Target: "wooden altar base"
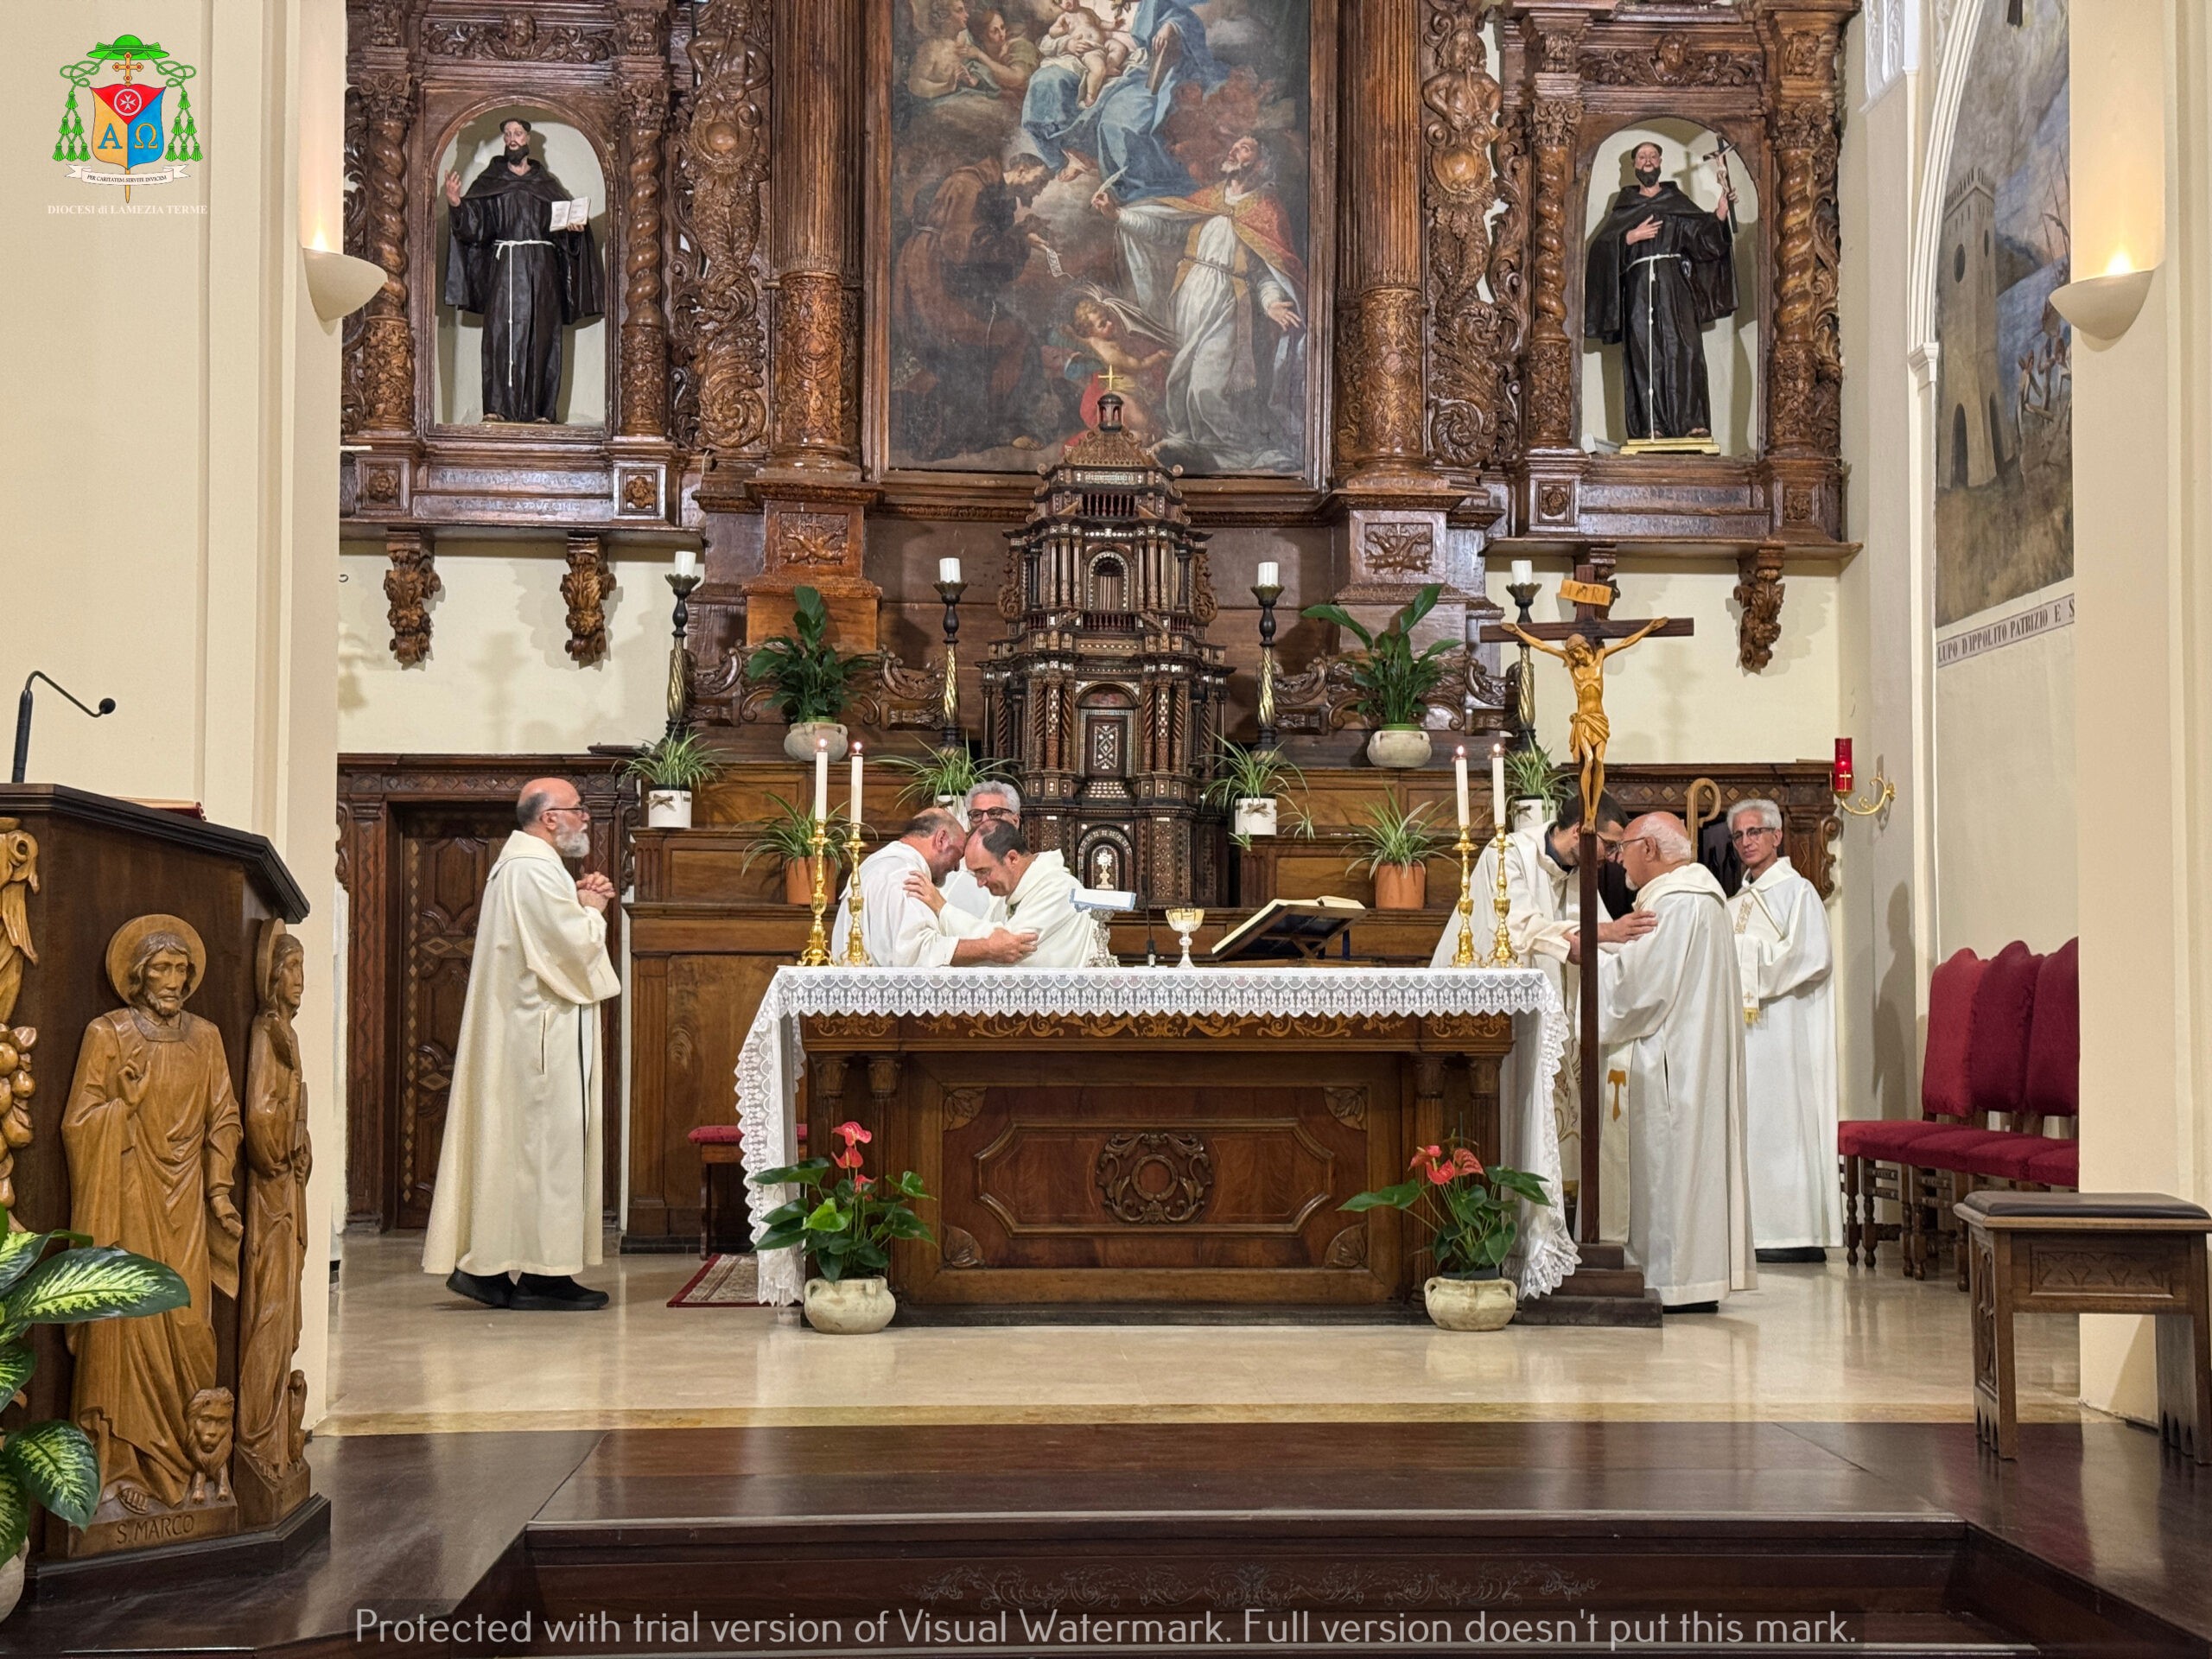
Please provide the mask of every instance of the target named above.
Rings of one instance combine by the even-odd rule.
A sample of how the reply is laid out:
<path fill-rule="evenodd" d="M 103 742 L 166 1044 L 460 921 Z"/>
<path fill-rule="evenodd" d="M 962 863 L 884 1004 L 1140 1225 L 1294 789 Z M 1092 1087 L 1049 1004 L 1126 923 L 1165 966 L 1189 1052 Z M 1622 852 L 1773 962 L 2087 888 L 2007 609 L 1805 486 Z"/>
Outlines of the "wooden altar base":
<path fill-rule="evenodd" d="M 1224 1617 L 1240 1638 L 1245 1607 L 1276 1619 L 1282 1640 L 1204 1644 L 1235 1650 L 1318 1651 L 1323 1618 L 1584 1615 L 1815 1621 L 1840 1611 L 1857 1654 L 2180 1656 L 2212 1651 L 2212 1581 L 2197 1569 L 2212 1523 L 2212 1486 L 2162 1462 L 2155 1436 L 2119 1424 L 2025 1425 L 2019 1463 L 1977 1457 L 1971 1424 L 1361 1422 L 1119 1423 L 457 1433 L 318 1440 L 309 1453 L 339 1518 L 329 1545 L 280 1570 L 24 1605 L 0 1638 L 9 1651 L 99 1655 L 205 1649 L 256 1656 L 717 1652 L 712 1638 L 631 1640 L 636 1616 L 813 1617 L 853 1622 L 893 1609 L 893 1638 L 845 1651 L 977 1652 L 976 1647 L 899 1639 L 898 1610 L 965 1619 L 1050 1606 L 1108 1618 Z M 532 1617 L 531 1641 L 495 1646 L 353 1641 L 359 1608 L 389 1616 Z M 546 1618 L 618 1613 L 626 1640 L 566 1647 L 546 1639 Z M 1805 1643 L 1676 1645 L 1675 1652 L 1803 1653 Z M 754 1643 L 751 1651 L 823 1652 L 830 1645 Z M 1053 1644 L 1023 1644 L 1017 1618 L 1006 1652 L 1053 1653 Z M 1090 1651 L 1129 1655 L 1171 1649 L 1107 1642 Z M 1435 1644 L 1334 1644 L 1438 1654 Z"/>

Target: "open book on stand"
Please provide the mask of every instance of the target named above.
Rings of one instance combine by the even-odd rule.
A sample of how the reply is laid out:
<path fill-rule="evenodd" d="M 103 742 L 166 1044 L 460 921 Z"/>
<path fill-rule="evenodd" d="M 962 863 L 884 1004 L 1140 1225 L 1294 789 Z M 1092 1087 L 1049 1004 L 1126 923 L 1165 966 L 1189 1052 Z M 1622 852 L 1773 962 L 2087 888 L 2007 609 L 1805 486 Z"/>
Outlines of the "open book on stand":
<path fill-rule="evenodd" d="M 1272 900 L 1222 938 L 1209 955 L 1213 961 L 1316 961 L 1367 907 L 1357 901 L 1332 895 L 1312 899 Z"/>

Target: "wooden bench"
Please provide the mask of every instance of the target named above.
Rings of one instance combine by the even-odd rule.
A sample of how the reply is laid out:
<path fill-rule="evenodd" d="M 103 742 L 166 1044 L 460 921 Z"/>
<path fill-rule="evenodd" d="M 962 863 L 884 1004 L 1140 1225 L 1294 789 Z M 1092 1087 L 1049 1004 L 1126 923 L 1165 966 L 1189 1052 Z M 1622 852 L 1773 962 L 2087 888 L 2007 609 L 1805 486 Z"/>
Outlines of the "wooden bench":
<path fill-rule="evenodd" d="M 1973 1192 L 1954 1208 L 1967 1235 L 1975 1376 L 1974 1395 L 1978 1437 L 2005 1459 L 2017 1457 L 2018 1438 L 2012 1323 L 2016 1313 L 2146 1314 L 2156 1318 L 2158 1412 L 2162 1440 L 2197 1463 L 2212 1462 L 2212 1307 L 2209 1307 L 2206 1234 L 2212 1231 L 2212 1211 L 2163 1194 L 2037 1192 L 1986 1190 Z"/>

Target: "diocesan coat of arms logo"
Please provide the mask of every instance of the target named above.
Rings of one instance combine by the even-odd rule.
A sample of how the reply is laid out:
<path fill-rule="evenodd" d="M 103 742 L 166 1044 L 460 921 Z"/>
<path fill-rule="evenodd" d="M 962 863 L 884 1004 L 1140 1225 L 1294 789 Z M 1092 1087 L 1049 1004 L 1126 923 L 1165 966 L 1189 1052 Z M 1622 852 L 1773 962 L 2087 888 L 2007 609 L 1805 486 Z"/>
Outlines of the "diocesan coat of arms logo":
<path fill-rule="evenodd" d="M 95 185 L 122 187 L 128 202 L 132 188 L 169 183 L 190 176 L 188 165 L 204 159 L 188 90 L 197 72 L 159 47 L 127 34 L 92 47 L 86 57 L 59 70 L 70 87 L 53 154 L 54 161 L 68 165 L 68 177 Z"/>

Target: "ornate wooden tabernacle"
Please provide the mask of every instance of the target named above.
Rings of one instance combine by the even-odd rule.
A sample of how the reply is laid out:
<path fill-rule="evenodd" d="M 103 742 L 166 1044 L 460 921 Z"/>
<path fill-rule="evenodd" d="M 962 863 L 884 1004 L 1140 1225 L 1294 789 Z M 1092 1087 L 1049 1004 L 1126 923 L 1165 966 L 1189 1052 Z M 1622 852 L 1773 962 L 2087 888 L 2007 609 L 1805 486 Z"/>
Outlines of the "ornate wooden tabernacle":
<path fill-rule="evenodd" d="M 607 537 L 702 534 L 707 575 L 690 609 L 704 723 L 734 721 L 741 696 L 717 664 L 784 622 L 791 587 L 806 582 L 830 594 L 843 640 L 918 659 L 937 632 L 907 521 L 934 522 L 934 554 L 974 552 L 1028 505 L 1021 474 L 893 471 L 883 441 L 890 194 L 870 133 L 908 88 L 891 85 L 895 34 L 908 7 L 827 0 L 351 0 L 348 247 L 386 269 L 387 286 L 348 328 L 344 515 L 390 550 L 394 653 L 411 663 L 429 649 L 441 530 L 531 529 L 563 537 L 575 659 L 602 651 L 602 556 Z M 1738 560 L 1741 660 L 1757 671 L 1771 654 L 1789 562 L 1844 552 L 1836 198 L 1841 34 L 1859 0 L 1312 0 L 1306 340 L 1324 416 L 1306 477 L 1186 479 L 1192 521 L 1274 531 L 1217 550 L 1224 593 L 1242 596 L 1256 558 L 1298 555 L 1296 595 L 1376 603 L 1426 579 L 1478 594 L 1484 552 L 1548 550 L 1602 565 L 1619 552 Z M 1733 143 L 1745 192 L 1760 205 L 1737 269 L 1761 344 L 1742 454 L 1629 455 L 1609 453 L 1583 404 L 1582 247 L 1601 147 L 1659 121 Z M 573 130 L 606 180 L 605 420 L 576 425 L 482 426 L 442 421 L 435 390 L 444 212 L 435 169 L 462 130 L 509 107 Z M 735 747 L 766 747 L 770 734 L 732 733 Z M 1236 628 L 1231 665 L 1252 657 Z"/>
<path fill-rule="evenodd" d="M 1089 887 L 1140 891 L 1149 904 L 1218 903 L 1223 868 L 1219 830 L 1199 823 L 1200 797 L 1224 707 L 1223 654 L 1205 639 L 1216 612 L 1201 533 L 1192 531 L 1177 481 L 1123 429 L 1119 396 L 1101 399 L 1099 428 L 1077 438 L 1037 485 L 1028 523 L 1010 536 L 1006 578 L 997 601 L 1010 633 L 992 645 L 983 669 L 985 749 L 1013 760 L 1027 786 L 1027 819 L 1033 851 L 1056 845 Z"/>

